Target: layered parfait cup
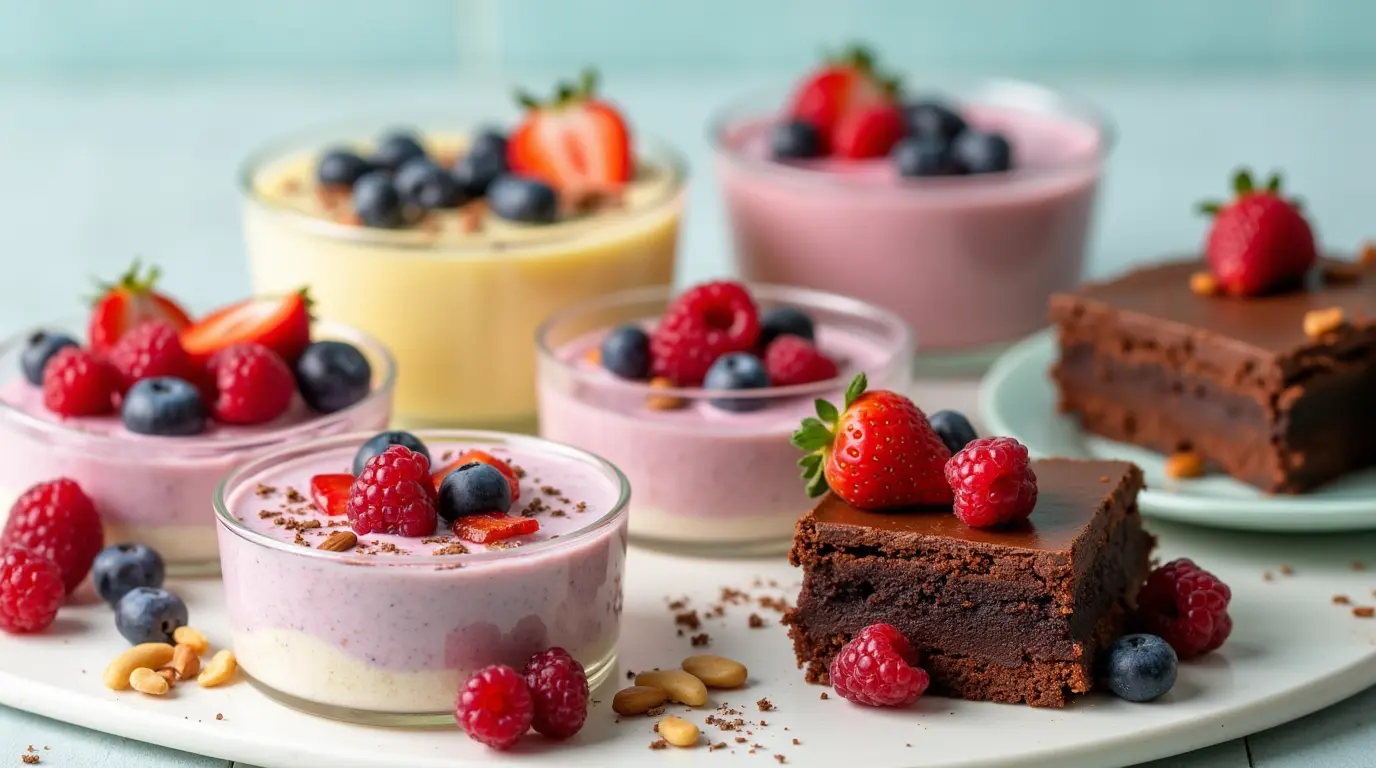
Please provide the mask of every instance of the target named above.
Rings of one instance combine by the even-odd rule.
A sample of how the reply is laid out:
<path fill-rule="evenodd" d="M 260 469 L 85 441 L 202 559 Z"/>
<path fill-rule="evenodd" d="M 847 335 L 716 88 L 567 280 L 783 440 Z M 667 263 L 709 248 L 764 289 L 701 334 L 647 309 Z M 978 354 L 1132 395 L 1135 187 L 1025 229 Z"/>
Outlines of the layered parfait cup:
<path fill-rule="evenodd" d="M 82 339 L 86 330 L 84 321 L 76 318 L 28 330 L 0 342 L 0 371 L 13 371 L 0 387 L 0 523 L 15 499 L 32 485 L 64 477 L 72 479 L 91 497 L 102 519 L 107 543 L 140 542 L 157 550 L 173 574 L 190 575 L 216 572 L 218 565 L 214 516 L 205 507 L 221 480 L 234 467 L 266 452 L 333 434 L 384 428 L 390 419 L 396 368 L 388 351 L 374 338 L 338 323 L 316 323 L 312 332 L 314 340 L 344 340 L 359 349 L 372 366 L 372 390 L 360 401 L 335 413 L 321 414 L 309 410 L 298 396 L 284 416 L 265 425 L 241 426 L 213 423 L 204 434 L 193 436 L 154 436 L 133 433 L 124 428 L 119 415 L 65 418 L 49 413 L 43 406 L 41 389 L 26 382 L 20 373 L 19 358 L 30 336 L 39 331 L 55 332 Z"/>
<path fill-rule="evenodd" d="M 839 376 L 811 384 L 731 391 L 662 387 L 616 377 L 587 358 L 609 331 L 626 323 L 650 328 L 675 298 L 672 287 L 645 288 L 606 296 L 553 315 L 538 333 L 541 436 L 578 446 L 612 460 L 630 479 L 637 493 L 630 517 L 630 535 L 637 544 L 689 554 L 716 555 L 770 554 L 787 550 L 798 517 L 810 506 L 798 463 L 802 454 L 789 440 L 804 418 L 814 415 L 817 397 L 840 403 L 847 385 L 857 372 L 866 372 L 871 388 L 907 389 L 915 340 L 904 322 L 894 313 L 843 296 L 793 287 L 750 285 L 750 291 L 761 313 L 783 305 L 804 311 L 814 321 L 817 347 L 838 363 Z M 727 411 L 712 403 L 723 398 L 753 404 Z"/>
<path fill-rule="evenodd" d="M 487 451 L 522 469 L 521 503 L 541 498 L 540 512 L 511 510 L 541 520 L 541 530 L 522 541 L 483 545 L 461 542 L 441 526 L 433 537 L 413 538 L 373 533 L 358 536 L 357 546 L 339 552 L 319 547 L 332 533 L 351 531 L 344 516 L 329 517 L 291 492 L 306 487 L 314 474 L 345 471 L 369 433 L 359 433 L 292 445 L 236 468 L 213 494 L 232 643 L 241 669 L 268 695 L 292 707 L 320 716 L 375 725 L 452 725 L 454 703 L 462 680 L 478 669 L 497 662 L 521 669 L 533 654 L 558 645 L 583 664 L 593 688 L 614 672 L 621 617 L 630 485 L 615 466 L 584 451 L 528 436 L 478 431 L 417 430 L 436 460 L 472 449 Z M 562 502 L 541 492 L 556 485 L 568 498 L 567 511 L 553 512 Z"/>
<path fill-rule="evenodd" d="M 784 88 L 742 98 L 720 109 L 710 121 L 709 139 L 715 149 L 717 174 L 733 231 L 736 267 L 744 279 L 835 291 L 890 309 L 910 324 L 922 346 L 916 357 L 920 372 L 963 372 L 981 369 L 1008 344 L 1045 326 L 1049 295 L 1080 283 L 1092 226 L 1099 182 L 1113 138 L 1110 126 L 1094 107 L 1030 82 L 997 81 L 915 84 L 958 110 L 972 128 L 1002 133 L 1012 145 L 1013 170 L 975 175 L 902 178 L 888 156 L 866 160 L 819 159 L 782 162 L 769 156 L 769 130 L 783 116 Z"/>
<path fill-rule="evenodd" d="M 253 285 L 258 294 L 273 294 L 310 285 L 318 316 L 363 328 L 381 339 L 396 355 L 400 369 L 396 397 L 397 421 L 404 426 L 458 426 L 532 432 L 535 424 L 534 360 L 529 341 L 540 321 L 557 310 L 611 291 L 672 282 L 687 173 L 682 158 L 668 146 L 645 140 L 636 149 L 639 173 L 624 189 L 619 204 L 548 225 L 523 225 L 485 216 L 482 202 L 429 216 L 430 225 L 400 229 L 369 228 L 338 220 L 292 196 L 304 184 L 313 183 L 315 159 L 327 148 L 343 146 L 365 151 L 371 138 L 390 126 L 361 124 L 337 127 L 274 143 L 252 155 L 241 172 L 247 253 Z M 432 156 L 442 160 L 462 154 L 476 129 L 437 128 L 419 135 Z"/>

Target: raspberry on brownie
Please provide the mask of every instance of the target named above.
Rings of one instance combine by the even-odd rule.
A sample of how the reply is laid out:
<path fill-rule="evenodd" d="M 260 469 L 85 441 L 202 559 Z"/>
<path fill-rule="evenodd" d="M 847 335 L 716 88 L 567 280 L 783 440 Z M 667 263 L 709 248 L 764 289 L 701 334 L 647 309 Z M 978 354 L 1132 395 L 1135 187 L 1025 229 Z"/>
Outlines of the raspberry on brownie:
<path fill-rule="evenodd" d="M 1096 655 L 1122 632 L 1127 613 L 1148 573 L 1153 538 L 1142 529 L 1136 498 L 1144 483 L 1139 468 L 1123 462 L 1052 459 L 1030 462 L 1039 488 L 1034 509 L 1028 520 L 996 528 L 971 528 L 946 508 L 863 511 L 829 493 L 799 522 L 789 561 L 803 569 L 803 587 L 796 607 L 785 616 L 798 660 L 812 682 L 829 682 L 829 666 L 848 642 L 873 623 L 891 624 L 919 652 L 934 695 L 1040 706 L 1063 706 L 1071 695 L 1091 690 Z"/>

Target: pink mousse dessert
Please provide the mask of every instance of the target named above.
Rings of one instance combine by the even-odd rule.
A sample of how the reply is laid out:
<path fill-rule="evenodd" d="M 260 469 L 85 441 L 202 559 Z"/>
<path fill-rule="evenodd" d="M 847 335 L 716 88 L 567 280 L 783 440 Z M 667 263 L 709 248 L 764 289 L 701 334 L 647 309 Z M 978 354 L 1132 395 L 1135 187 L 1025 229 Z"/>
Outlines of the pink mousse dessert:
<path fill-rule="evenodd" d="M 73 479 L 92 499 L 104 523 L 107 543 L 140 542 L 158 550 L 173 573 L 213 572 L 218 565 L 214 519 L 205 507 L 221 479 L 234 467 L 266 451 L 318 437 L 385 426 L 390 417 L 394 371 L 389 353 L 370 337 L 346 327 L 324 323 L 312 327 L 306 315 L 294 335 L 295 368 L 262 345 L 252 342 L 257 361 L 268 360 L 268 366 L 238 378 L 231 386 L 249 393 L 260 383 L 258 371 L 270 368 L 277 375 L 271 384 L 232 405 L 222 405 L 207 361 L 193 359 L 182 346 L 172 324 L 207 330 L 176 309 L 183 319 L 158 318 L 161 333 L 145 333 L 155 321 L 131 325 L 119 339 L 107 331 L 116 326 L 92 320 L 63 322 L 32 329 L 0 342 L 0 477 L 0 517 L 5 516 L 13 500 L 34 484 L 63 477 Z M 347 387 L 318 400 L 319 391 L 298 380 L 297 370 L 312 369 L 304 376 L 319 384 L 320 362 L 338 361 L 340 352 L 354 365 Z M 270 318 L 277 299 L 231 305 L 231 314 Z M 237 332 L 253 335 L 253 325 L 233 324 Z M 148 285 L 128 282 L 149 297 Z M 215 345 L 205 333 L 195 344 Z"/>
<path fill-rule="evenodd" d="M 841 296 L 802 289 L 720 282 L 702 285 L 677 294 L 667 287 L 614 294 L 555 315 L 542 328 L 538 339 L 540 427 L 543 437 L 581 447 L 614 462 L 637 489 L 630 518 L 630 534 L 638 544 L 705 554 L 749 554 L 781 551 L 789 545 L 799 509 L 806 509 L 806 496 L 799 479 L 798 453 L 789 440 L 799 421 L 813 414 L 816 399 L 838 397 L 854 373 L 864 370 L 877 385 L 901 389 L 907 384 L 913 340 L 905 324 L 894 314 Z M 695 360 L 696 370 L 664 361 L 665 355 Z M 723 345 L 742 348 L 722 354 Z M 711 349 L 691 349 L 700 342 Z"/>
<path fill-rule="evenodd" d="M 738 271 L 748 280 L 832 290 L 893 310 L 913 327 L 919 347 L 918 360 L 978 367 L 1002 346 L 1045 325 L 1047 297 L 1080 281 L 1103 161 L 1111 140 L 1104 124 L 1092 111 L 1042 87 L 1009 81 L 949 89 L 949 98 L 910 98 L 896 81 L 881 76 L 867 54 L 853 54 L 819 69 L 800 81 L 781 107 L 777 97 L 747 99 L 723 109 L 712 125 L 718 172 L 733 230 Z"/>
<path fill-rule="evenodd" d="M 453 706 L 462 680 L 479 668 L 499 662 L 520 669 L 533 654 L 558 645 L 583 664 L 594 687 L 614 669 L 621 613 L 629 484 L 614 466 L 580 450 L 530 437 L 494 433 L 433 430 L 412 433 L 350 434 L 294 445 L 248 463 L 227 478 L 215 498 L 221 558 L 233 647 L 242 668 L 269 692 L 289 705 L 320 715 L 379 724 L 453 723 Z M 501 462 L 514 491 L 506 518 L 522 527 L 493 538 L 463 517 L 432 517 L 424 535 L 381 532 L 364 524 L 346 500 L 356 457 L 376 454 L 379 439 L 384 445 L 421 446 L 434 462 L 436 484 L 475 465 L 468 459 L 480 450 L 489 467 Z M 344 489 L 333 492 L 329 478 L 344 477 Z M 367 481 L 370 463 L 355 483 Z"/>

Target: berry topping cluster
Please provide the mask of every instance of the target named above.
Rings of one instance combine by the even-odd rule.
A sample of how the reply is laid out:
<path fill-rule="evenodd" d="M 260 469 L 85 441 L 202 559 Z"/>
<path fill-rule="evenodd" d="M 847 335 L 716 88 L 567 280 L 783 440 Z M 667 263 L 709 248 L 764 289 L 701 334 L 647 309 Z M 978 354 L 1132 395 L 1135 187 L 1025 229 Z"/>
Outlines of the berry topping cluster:
<path fill-rule="evenodd" d="M 586 719 L 590 696 L 588 681 L 583 667 L 565 649 L 554 647 L 532 656 L 522 672 L 502 664 L 491 665 L 472 674 L 461 686 L 456 702 L 455 719 L 471 738 L 494 749 L 503 750 L 513 747 L 531 729 L 550 739 L 561 740 L 570 738 L 580 732 Z"/>
<path fill-rule="evenodd" d="M 1281 196 L 1281 177 L 1274 173 L 1259 188 L 1248 170 L 1236 171 L 1233 181 L 1234 199 L 1225 203 L 1207 202 L 1200 205 L 1201 211 L 1214 218 L 1205 243 L 1205 257 L 1217 287 L 1224 293 L 1235 296 L 1256 296 L 1298 286 L 1317 261 L 1318 256 L 1315 236 L 1296 203 Z"/>
<path fill-rule="evenodd" d="M 157 291 L 157 268 L 144 272 L 137 263 L 117 281 L 104 285 L 88 322 L 88 347 L 61 333 L 38 332 L 31 335 L 19 361 L 25 380 L 42 389 L 44 407 L 62 417 L 92 417 L 119 414 L 129 432 L 161 436 L 189 436 L 204 433 L 210 420 L 237 425 L 266 424 L 286 413 L 298 391 L 307 406 L 319 413 L 332 413 L 358 403 L 370 392 L 372 375 L 369 361 L 356 347 L 340 341 L 312 341 L 308 297 L 304 291 L 277 298 L 251 299 L 222 308 L 196 321 L 173 299 Z"/>
<path fill-rule="evenodd" d="M 962 115 L 942 101 L 929 99 L 905 100 L 899 81 L 878 71 L 874 56 L 864 47 L 854 46 L 809 73 L 795 88 L 788 106 L 786 120 L 775 125 L 770 136 L 771 155 L 780 161 L 801 160 L 828 156 L 849 160 L 888 157 L 900 177 L 927 177 L 1004 172 L 1013 168 L 1012 148 L 1004 135 L 970 126 Z"/>
<path fill-rule="evenodd" d="M 354 457 L 352 474 L 318 474 L 310 480 L 311 500 L 326 515 L 347 515 L 352 530 L 359 535 L 375 533 L 417 537 L 432 536 L 442 521 L 456 537 L 475 544 L 488 544 L 537 532 L 540 526 L 537 519 L 508 514 L 521 493 L 518 476 L 508 463 L 482 450 L 468 450 L 438 469 L 432 469 L 430 450 L 419 437 L 405 431 L 384 431 L 363 442 Z"/>
<path fill-rule="evenodd" d="M 803 311 L 784 305 L 760 311 L 746 286 L 735 282 L 719 281 L 698 285 L 681 293 L 668 307 L 661 318 L 649 330 L 635 325 L 620 326 L 604 337 L 597 354 L 601 365 L 617 377 L 634 380 L 654 379 L 673 386 L 701 386 L 710 390 L 735 391 L 812 383 L 837 377 L 838 365 L 815 345 L 814 321 Z M 723 410 L 741 412 L 766 407 L 766 398 L 716 397 L 708 402 Z"/>

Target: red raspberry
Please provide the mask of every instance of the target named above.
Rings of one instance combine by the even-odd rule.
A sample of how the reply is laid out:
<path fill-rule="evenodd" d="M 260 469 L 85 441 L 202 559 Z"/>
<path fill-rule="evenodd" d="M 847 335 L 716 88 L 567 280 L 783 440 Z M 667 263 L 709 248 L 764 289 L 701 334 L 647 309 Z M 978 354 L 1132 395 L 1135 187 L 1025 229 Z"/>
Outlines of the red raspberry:
<path fill-rule="evenodd" d="M 346 511 L 353 531 L 361 536 L 370 533 L 398 534 L 409 537 L 422 537 L 432 535 L 437 527 L 437 495 L 429 473 L 429 462 L 425 455 L 400 445 L 393 445 L 382 453 L 372 457 L 350 488 Z"/>
<path fill-rule="evenodd" d="M 819 351 L 813 343 L 797 335 L 785 334 L 776 338 L 766 348 L 763 361 L 771 383 L 775 387 L 811 383 L 835 378 L 839 372 L 836 363 Z"/>
<path fill-rule="evenodd" d="M 42 632 L 52 624 L 64 599 L 64 589 L 61 570 L 55 563 L 32 550 L 19 546 L 10 546 L 0 551 L 0 630 L 10 633 Z"/>
<path fill-rule="evenodd" d="M 294 376 L 291 370 L 275 352 L 260 344 L 249 342 L 231 345 L 212 356 L 208 365 L 213 377 L 217 394 L 212 411 L 215 418 L 223 423 L 249 425 L 267 423 L 281 416 L 289 407 L 296 388 Z"/>
<path fill-rule="evenodd" d="M 93 562 L 103 545 L 104 534 L 102 522 L 93 502 L 73 480 L 62 478 L 32 486 L 14 502 L 0 538 L 0 546 L 22 546 L 50 560 L 60 569 L 67 593 L 73 591 L 89 573 Z"/>
<path fill-rule="evenodd" d="M 892 625 L 880 623 L 868 626 L 843 647 L 830 665 L 829 674 L 832 685 L 837 694 L 850 701 L 869 706 L 907 706 L 916 700 L 928 687 L 929 675 L 917 665 L 917 656 L 904 636 Z"/>
<path fill-rule="evenodd" d="M 166 376 L 188 379 L 192 377 L 192 368 L 189 356 L 181 345 L 178 331 L 169 323 L 154 321 L 138 326 L 121 337 L 109 353 L 110 363 L 121 373 L 122 389 L 126 390 L 136 382 L 143 379 Z"/>
<path fill-rule="evenodd" d="M 945 476 L 954 494 L 954 513 L 969 526 L 979 528 L 998 526 L 1024 519 L 1031 514 L 1037 499 L 1037 479 L 1030 466 L 1027 448 L 1012 437 L 977 438 L 952 457 L 945 466 Z"/>
<path fill-rule="evenodd" d="M 43 399 L 45 407 L 52 412 L 64 416 L 93 416 L 110 414 L 114 409 L 114 397 L 118 393 L 120 377 L 107 361 L 88 350 L 68 346 L 58 351 L 46 365 L 43 377 Z"/>
<path fill-rule="evenodd" d="M 531 727 L 534 713 L 534 703 L 525 679 L 519 672 L 505 665 L 493 665 L 480 670 L 469 677 L 461 687 L 456 704 L 455 718 L 472 739 L 496 749 L 503 750 L 514 746 Z"/>
<path fill-rule="evenodd" d="M 1231 589 L 1211 573 L 1200 568 L 1190 559 L 1177 559 L 1153 570 L 1139 595 L 1135 622 L 1142 631 L 1160 636 L 1170 644 L 1180 659 L 1187 659 L 1213 651 L 1223 644 L 1231 632 L 1232 622 L 1227 610 L 1231 595 Z"/>
<path fill-rule="evenodd" d="M 727 353 L 753 350 L 758 340 L 760 327 L 757 309 L 745 287 L 735 282 L 720 281 L 702 284 L 684 292 L 670 305 L 651 336 L 652 371 L 654 376 L 668 378 L 680 386 L 693 386 L 701 383 L 712 363 L 719 357 Z"/>
<path fill-rule="evenodd" d="M 589 698 L 589 687 L 584 668 L 563 648 L 553 647 L 532 657 L 525 667 L 525 679 L 533 698 L 534 706 L 533 728 L 539 733 L 552 739 L 567 739 L 579 732 L 583 726 L 587 715 Z"/>

